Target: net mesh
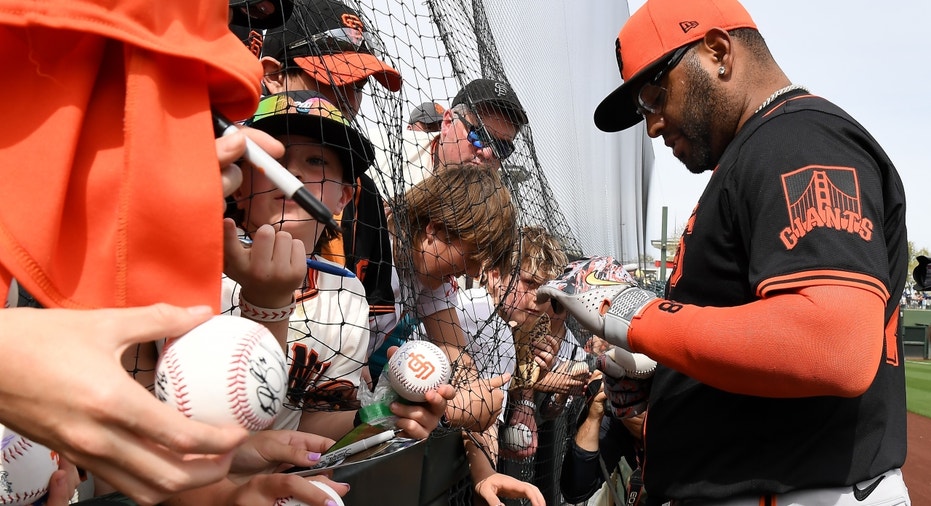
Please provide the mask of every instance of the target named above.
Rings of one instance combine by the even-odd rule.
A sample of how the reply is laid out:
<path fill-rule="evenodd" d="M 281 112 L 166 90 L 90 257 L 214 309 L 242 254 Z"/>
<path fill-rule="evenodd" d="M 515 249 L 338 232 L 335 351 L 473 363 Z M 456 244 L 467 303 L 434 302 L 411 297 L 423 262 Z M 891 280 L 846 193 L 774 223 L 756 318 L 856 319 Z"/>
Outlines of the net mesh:
<path fill-rule="evenodd" d="M 549 504 L 564 504 L 558 489 L 561 461 L 584 401 L 577 379 L 590 371 L 591 357 L 583 348 L 588 336 L 571 321 L 548 324 L 551 335 L 564 324 L 570 329 L 558 343 L 555 362 L 531 378 L 523 373 L 533 369 L 533 355 L 514 341 L 517 334 L 500 315 L 508 314 L 503 299 L 521 289 L 521 266 L 522 230 L 544 230 L 570 260 L 584 255 L 554 198 L 535 151 L 533 140 L 533 110 L 513 140 L 513 153 L 499 164 L 492 159 L 509 147 L 495 142 L 512 134 L 509 124 L 522 122 L 513 109 L 497 116 L 481 105 L 485 95 L 462 92 L 476 78 L 510 83 L 489 25 L 489 7 L 482 1 L 345 0 L 366 34 L 334 30 L 325 20 L 347 15 L 331 2 L 300 0 L 285 26 L 271 29 L 238 16 L 241 26 L 231 27 L 257 55 L 273 57 L 282 67 L 265 66 L 267 93 L 312 89 L 346 112 L 339 125 L 310 111 L 306 124 L 285 123 L 275 132 L 293 153 L 302 148 L 325 160 L 328 150 L 362 156 L 365 150 L 346 137 L 350 129 L 370 140 L 375 162 L 363 175 L 356 169 L 348 179 L 345 170 L 357 161 L 344 157 L 339 161 L 345 171 L 303 176 L 320 182 L 321 193 L 353 180 L 352 193 L 342 210 L 340 237 L 323 235 L 312 220 L 290 216 L 296 211 L 280 199 L 259 213 L 259 203 L 274 200 L 275 190 L 247 182 L 229 201 L 228 213 L 249 236 L 261 222 L 311 239 L 314 260 L 341 263 L 358 276 L 354 279 L 310 270 L 297 295 L 288 338 L 289 379 L 287 409 L 312 421 L 318 413 L 359 408 L 358 386 L 377 379 L 385 366 L 385 348 L 413 339 L 455 342 L 427 331 L 444 324 L 463 328 L 465 345 L 452 352 L 455 386 L 473 396 L 452 419 L 453 429 L 439 429 L 434 435 L 481 423 L 501 411 L 498 442 L 489 445 L 479 432 L 471 434 L 499 471 L 539 486 Z M 428 451 L 422 477 L 441 491 L 431 498 L 423 486 L 422 504 L 472 504 L 472 479 L 435 462 L 456 457 Z M 482 381 L 506 371 L 517 374 L 511 386 L 524 385 L 527 394 L 512 389 L 503 403 L 481 391 Z M 476 264 L 498 267 L 507 281 L 495 298 L 484 289 L 482 277 L 469 269 Z M 449 179 L 435 185 L 436 173 L 474 162 L 489 167 L 479 179 Z M 390 68 L 354 82 L 352 76 L 373 63 L 345 56 L 351 49 L 369 54 Z M 224 280 L 223 310 L 238 315 L 239 284 Z M 144 383 L 151 374 L 151 356 L 141 352 L 127 364 Z M 518 419 L 528 426 L 534 443 L 529 450 L 511 438 Z M 437 118 L 440 131 L 426 132 L 410 129 L 412 118 Z M 272 17 L 281 15 L 272 2 L 242 2 L 255 15 L 264 4 Z M 531 419 L 514 417 L 521 409 L 520 398 L 537 406 Z M 436 141 L 443 129 L 456 129 L 458 143 Z M 432 270 L 459 276 L 432 279 L 422 273 Z M 487 150 L 480 155 L 469 130 Z M 395 85 L 392 71 L 400 73 L 401 85 Z M 518 249 L 513 261 L 506 244 Z M 412 117 L 419 105 L 422 112 L 435 113 Z M 431 240 L 451 250 L 439 251 Z M 446 162 L 437 159 L 443 150 Z"/>

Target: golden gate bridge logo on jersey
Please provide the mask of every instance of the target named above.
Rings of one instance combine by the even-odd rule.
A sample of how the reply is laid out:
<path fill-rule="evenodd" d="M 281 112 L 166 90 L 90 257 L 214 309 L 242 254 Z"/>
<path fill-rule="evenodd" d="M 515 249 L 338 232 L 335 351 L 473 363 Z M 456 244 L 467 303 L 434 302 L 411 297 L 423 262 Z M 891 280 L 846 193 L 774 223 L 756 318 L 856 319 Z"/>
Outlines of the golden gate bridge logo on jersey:
<path fill-rule="evenodd" d="M 816 228 L 832 229 L 857 235 L 866 241 L 871 241 L 874 225 L 870 219 L 862 215 L 859 184 L 856 172 L 852 168 L 811 166 L 782 175 L 782 179 L 788 210 L 790 224 L 780 232 L 780 239 L 788 251 L 793 249 L 803 237 Z"/>
<path fill-rule="evenodd" d="M 433 375 L 436 370 L 436 366 L 422 353 L 411 353 L 408 358 L 408 366 L 411 371 L 415 373 L 415 377 L 419 379 L 426 379 Z"/>

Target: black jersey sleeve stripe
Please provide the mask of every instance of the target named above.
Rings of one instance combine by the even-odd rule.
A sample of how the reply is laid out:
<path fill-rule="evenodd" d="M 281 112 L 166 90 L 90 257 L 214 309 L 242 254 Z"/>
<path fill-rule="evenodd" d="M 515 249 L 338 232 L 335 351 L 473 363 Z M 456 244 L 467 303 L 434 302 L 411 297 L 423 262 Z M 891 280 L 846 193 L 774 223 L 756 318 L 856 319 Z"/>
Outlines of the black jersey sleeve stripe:
<path fill-rule="evenodd" d="M 872 276 L 847 271 L 833 270 L 814 270 L 812 271 L 805 271 L 767 279 L 759 284 L 757 291 L 758 297 L 764 297 L 778 291 L 793 290 L 806 286 L 821 285 L 840 285 L 854 287 L 871 291 L 885 300 L 889 300 L 890 294 L 886 285 Z"/>

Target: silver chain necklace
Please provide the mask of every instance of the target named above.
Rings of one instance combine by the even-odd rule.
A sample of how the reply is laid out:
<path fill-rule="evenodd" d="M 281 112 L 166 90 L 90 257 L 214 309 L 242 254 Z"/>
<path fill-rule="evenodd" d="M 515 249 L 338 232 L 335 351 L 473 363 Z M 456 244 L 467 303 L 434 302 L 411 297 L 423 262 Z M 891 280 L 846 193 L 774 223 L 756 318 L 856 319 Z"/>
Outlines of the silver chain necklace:
<path fill-rule="evenodd" d="M 809 92 L 807 88 L 801 85 L 791 84 L 787 86 L 776 91 L 765 100 L 754 112 L 754 114 L 758 113 L 773 102 L 777 98 L 781 95 L 796 90 L 803 90 Z"/>

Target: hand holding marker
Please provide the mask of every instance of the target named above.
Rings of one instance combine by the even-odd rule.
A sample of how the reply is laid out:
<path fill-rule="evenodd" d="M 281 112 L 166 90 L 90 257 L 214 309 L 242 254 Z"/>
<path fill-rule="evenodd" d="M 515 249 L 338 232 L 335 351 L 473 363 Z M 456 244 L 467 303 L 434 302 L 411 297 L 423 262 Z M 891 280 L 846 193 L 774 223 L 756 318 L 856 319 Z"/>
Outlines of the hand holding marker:
<path fill-rule="evenodd" d="M 310 467 L 293 467 L 284 472 L 296 474 L 299 476 L 310 476 L 318 474 L 321 469 L 340 464 L 344 459 L 368 449 L 373 448 L 381 444 L 391 440 L 402 430 L 398 429 L 389 429 L 368 437 L 341 446 L 342 441 L 335 444 L 328 450 L 324 453 L 316 464 Z"/>
<path fill-rule="evenodd" d="M 390 429 L 340 448 L 324 454 L 318 462 L 312 469 L 316 469 L 330 466 L 339 463 L 344 459 L 365 450 L 376 446 L 393 439 L 400 430 Z"/>
<path fill-rule="evenodd" d="M 338 231 L 340 227 L 327 207 L 307 190 L 299 179 L 292 174 L 253 141 L 246 136 L 246 151 L 244 157 L 249 161 L 280 189 L 286 196 L 294 201 L 317 220 L 332 229 Z M 238 126 L 214 110 L 212 114 L 215 136 L 220 137 L 234 134 L 239 128 Z"/>

